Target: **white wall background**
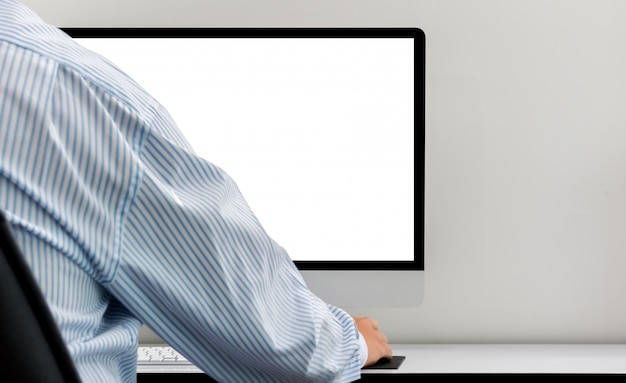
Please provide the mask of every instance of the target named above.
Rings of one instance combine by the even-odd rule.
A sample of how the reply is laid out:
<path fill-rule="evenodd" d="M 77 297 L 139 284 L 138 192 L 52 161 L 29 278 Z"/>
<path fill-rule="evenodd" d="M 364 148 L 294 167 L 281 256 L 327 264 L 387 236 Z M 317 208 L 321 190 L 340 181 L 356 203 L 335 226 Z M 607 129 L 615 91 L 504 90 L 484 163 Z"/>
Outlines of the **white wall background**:
<path fill-rule="evenodd" d="M 23 0 L 48 21 L 58 26 L 215 26 L 240 27 L 263 26 L 418 26 L 427 34 L 426 294 L 424 304 L 416 308 L 389 309 L 363 308 L 351 310 L 354 314 L 376 316 L 392 342 L 579 342 L 626 343 L 626 121 L 626 0 L 273 0 L 267 1 L 244 0 Z"/>

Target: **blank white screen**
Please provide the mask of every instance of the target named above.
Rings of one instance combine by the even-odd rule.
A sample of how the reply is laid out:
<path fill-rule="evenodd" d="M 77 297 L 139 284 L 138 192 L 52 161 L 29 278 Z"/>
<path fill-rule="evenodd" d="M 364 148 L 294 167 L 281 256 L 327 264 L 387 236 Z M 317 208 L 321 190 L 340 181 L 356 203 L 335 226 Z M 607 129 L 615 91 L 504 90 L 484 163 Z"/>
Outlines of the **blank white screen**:
<path fill-rule="evenodd" d="M 134 39 L 80 38 L 81 44 L 103 55 L 123 69 L 166 107 L 199 155 L 225 169 L 236 181 L 251 207 L 271 236 L 297 261 L 412 261 L 414 256 L 414 40 L 398 38 L 242 38 Z"/>

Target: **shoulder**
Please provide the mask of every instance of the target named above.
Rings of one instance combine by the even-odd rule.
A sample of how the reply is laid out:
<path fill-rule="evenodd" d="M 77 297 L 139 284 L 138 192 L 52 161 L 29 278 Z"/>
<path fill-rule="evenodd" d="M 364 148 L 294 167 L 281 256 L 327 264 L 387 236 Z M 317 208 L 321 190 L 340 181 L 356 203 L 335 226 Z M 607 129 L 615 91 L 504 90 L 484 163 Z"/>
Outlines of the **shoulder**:
<path fill-rule="evenodd" d="M 30 9 L 12 0 L 0 0 L 0 44 L 12 46 L 38 56 L 43 61 L 51 62 L 72 72 L 82 79 L 89 83 L 100 92 L 108 94 L 125 105 L 143 119 L 147 121 L 153 118 L 152 114 L 159 113 L 161 106 L 138 84 L 121 69 L 104 57 L 82 46 L 62 30 L 44 21 Z"/>

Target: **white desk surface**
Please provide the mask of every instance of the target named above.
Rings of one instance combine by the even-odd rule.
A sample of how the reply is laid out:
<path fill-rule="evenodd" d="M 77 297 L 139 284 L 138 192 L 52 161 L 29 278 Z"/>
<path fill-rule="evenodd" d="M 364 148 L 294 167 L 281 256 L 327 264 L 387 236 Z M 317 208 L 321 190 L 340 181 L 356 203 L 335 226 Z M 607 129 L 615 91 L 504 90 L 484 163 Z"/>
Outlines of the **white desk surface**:
<path fill-rule="evenodd" d="M 531 374 L 626 374 L 626 344 L 570 344 L 566 345 L 556 344 L 392 344 L 394 355 L 404 355 L 406 358 L 399 369 L 392 370 L 380 369 L 368 369 L 363 371 L 364 374 Z M 147 369 L 139 365 L 138 372 L 191 373 L 201 372 L 194 365 L 167 367 Z"/>
<path fill-rule="evenodd" d="M 626 344 L 578 344 L 574 345 L 546 344 L 419 344 L 405 345 L 397 344 L 392 346 L 395 355 L 403 355 L 407 358 L 395 373 L 410 374 L 514 374 L 626 374 Z M 391 373 L 387 370 L 367 370 L 366 373 Z"/>

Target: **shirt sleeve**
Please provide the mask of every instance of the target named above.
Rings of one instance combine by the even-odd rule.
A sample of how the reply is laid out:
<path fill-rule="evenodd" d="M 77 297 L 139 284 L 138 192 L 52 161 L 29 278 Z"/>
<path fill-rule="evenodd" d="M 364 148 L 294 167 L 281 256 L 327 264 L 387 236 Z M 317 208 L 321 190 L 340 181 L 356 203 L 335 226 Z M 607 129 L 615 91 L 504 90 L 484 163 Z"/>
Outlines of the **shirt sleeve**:
<path fill-rule="evenodd" d="M 167 134 L 151 134 L 143 144 L 140 157 L 142 165 L 141 180 L 124 225 L 121 260 L 116 277 L 109 288 L 120 300 L 157 334 L 207 373 L 224 381 L 287 382 L 312 381 L 352 381 L 359 378 L 363 355 L 360 335 L 351 316 L 342 310 L 325 303 L 310 291 L 285 250 L 272 240 L 250 209 L 233 180 L 220 168 L 196 156 L 174 136 L 170 127 Z"/>
<path fill-rule="evenodd" d="M 83 370 L 110 382 L 101 372 L 106 369 L 114 376 L 133 376 L 137 318 L 216 380 L 231 382 L 262 382 L 351 381 L 360 378 L 359 334 L 352 318 L 347 313 L 322 301 L 308 289 L 286 251 L 271 239 L 248 206 L 233 180 L 220 168 L 196 156 L 164 110 L 144 90 L 107 61 L 73 43 L 66 35 L 45 24 L 13 1 L 0 9 L 0 55 L 3 59 L 0 80 L 0 118 L 7 122 L 0 133 L 0 197 L 3 209 L 19 212 L 29 236 L 24 241 L 34 246 L 31 236 L 56 250 L 49 253 L 62 257 L 64 268 L 50 267 L 49 258 L 37 272 L 50 280 L 51 302 L 61 302 L 62 327 L 80 349 L 74 356 Z M 66 285 L 51 285 L 62 278 Z"/>
<path fill-rule="evenodd" d="M 366 342 L 364 338 L 360 332 L 359 333 L 359 362 L 361 366 L 364 366 L 367 361 L 368 355 L 369 357 L 368 348 Z"/>

